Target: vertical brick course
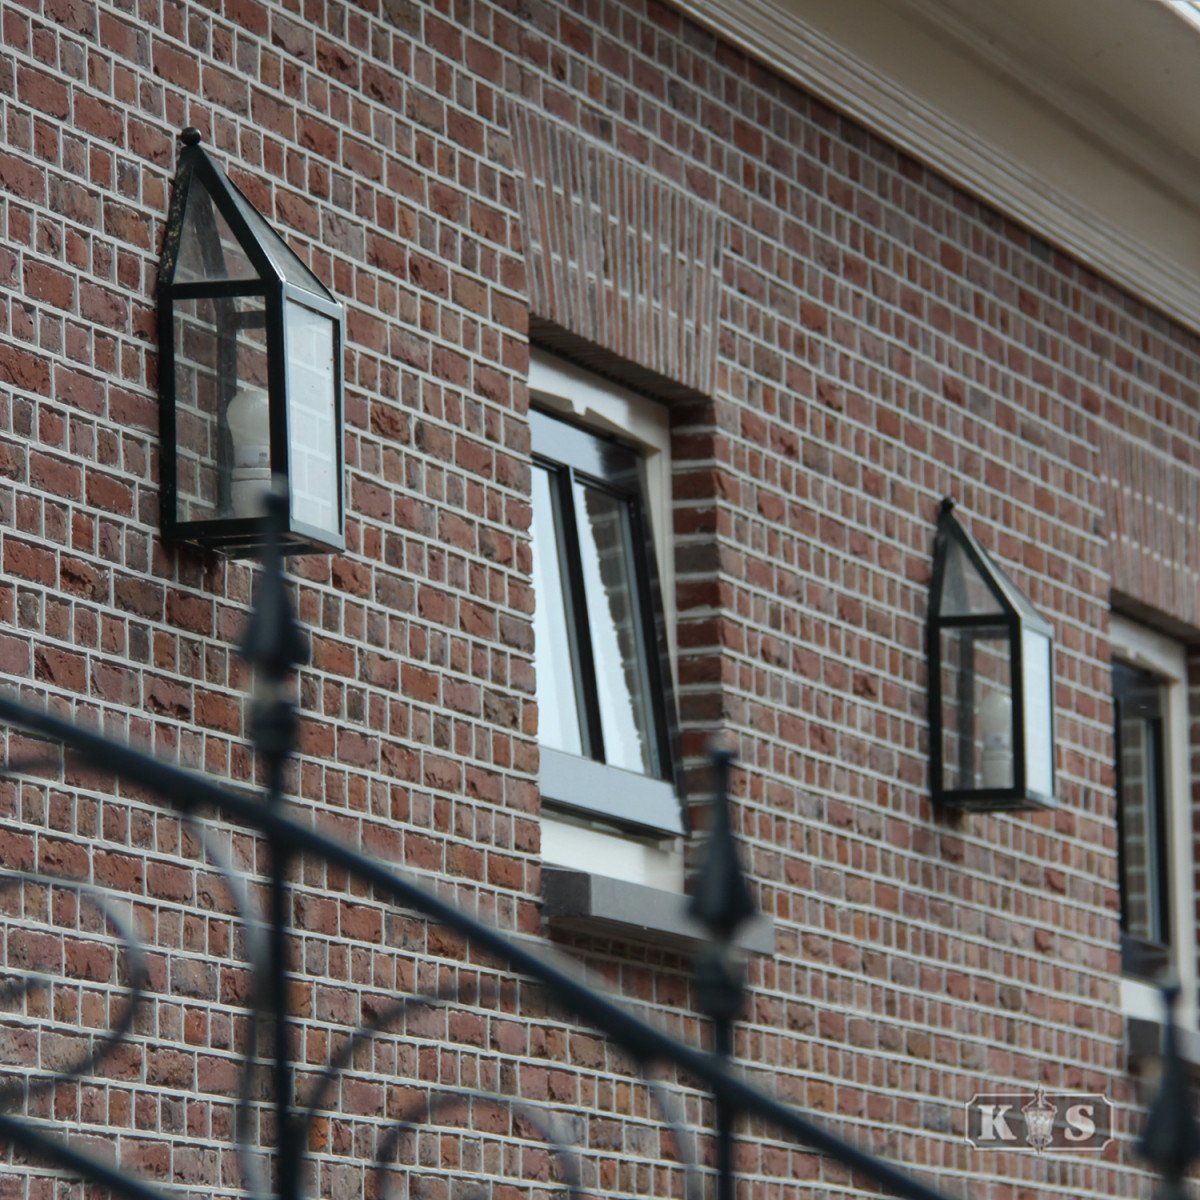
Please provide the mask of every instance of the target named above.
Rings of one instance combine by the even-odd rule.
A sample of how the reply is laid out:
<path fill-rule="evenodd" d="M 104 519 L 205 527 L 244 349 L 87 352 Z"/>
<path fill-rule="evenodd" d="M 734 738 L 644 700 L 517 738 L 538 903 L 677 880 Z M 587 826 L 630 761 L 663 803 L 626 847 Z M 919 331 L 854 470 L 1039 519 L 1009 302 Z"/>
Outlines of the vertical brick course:
<path fill-rule="evenodd" d="M 664 382 L 702 393 L 711 392 L 717 353 L 717 329 L 724 230 L 716 210 L 639 167 L 524 105 L 512 103 L 508 110 L 520 187 L 531 310 L 536 317 L 571 336 L 566 345 L 584 362 L 619 363 L 656 372 Z M 558 340 L 546 329 L 542 341 L 553 346 Z"/>
<path fill-rule="evenodd" d="M 1106 428 L 1100 446 L 1104 510 L 1110 537 L 1112 586 L 1129 604 L 1154 610 L 1169 619 L 1192 628 L 1200 626 L 1197 590 L 1200 549 L 1197 545 L 1195 517 L 1200 511 L 1200 484 L 1191 465 L 1124 430 Z"/>

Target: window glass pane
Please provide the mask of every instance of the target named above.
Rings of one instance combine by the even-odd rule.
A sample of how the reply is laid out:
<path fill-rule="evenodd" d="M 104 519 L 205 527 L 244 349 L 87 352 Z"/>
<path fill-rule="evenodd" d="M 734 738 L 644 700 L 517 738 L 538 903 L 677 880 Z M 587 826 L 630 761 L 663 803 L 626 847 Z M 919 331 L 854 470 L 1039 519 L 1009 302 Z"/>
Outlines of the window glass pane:
<path fill-rule="evenodd" d="M 576 482 L 574 490 L 584 588 L 587 605 L 605 760 L 608 764 L 648 774 L 656 774 L 653 732 L 650 715 L 648 683 L 632 554 L 632 536 L 628 504 L 601 490 Z"/>
<path fill-rule="evenodd" d="M 1154 675 L 1121 665 L 1114 669 L 1114 688 L 1117 704 L 1118 786 L 1123 928 L 1127 934 L 1150 942 L 1161 943 L 1167 941 L 1168 927 L 1165 906 L 1164 782 L 1162 775 L 1162 684 Z"/>
<path fill-rule="evenodd" d="M 1012 692 L 1009 644 L 1006 628 L 943 629 L 941 636 L 941 680 L 943 723 L 942 740 L 943 788 L 949 790 L 967 788 L 1008 788 L 1013 786 Z"/>
<path fill-rule="evenodd" d="M 269 486 L 271 469 L 268 355 L 265 306 L 259 298 L 238 298 L 221 302 L 235 312 L 236 339 L 233 344 L 235 392 L 227 399 L 225 427 L 228 442 L 221 472 L 222 495 L 221 516 L 258 517 L 263 513 L 263 494 Z"/>
<path fill-rule="evenodd" d="M 176 466 L 177 485 L 176 519 L 183 522 L 217 516 L 218 498 L 218 463 L 221 456 L 219 418 L 222 401 L 219 372 L 222 340 L 229 337 L 228 327 L 218 320 L 218 307 L 210 299 L 175 302 L 174 343 Z"/>
<path fill-rule="evenodd" d="M 546 745 L 569 753 L 582 754 L 582 742 L 570 636 L 569 613 L 561 565 L 559 518 L 553 501 L 551 475 L 544 467 L 534 464 L 532 476 L 532 534 L 536 692 L 539 714 L 539 740 Z"/>

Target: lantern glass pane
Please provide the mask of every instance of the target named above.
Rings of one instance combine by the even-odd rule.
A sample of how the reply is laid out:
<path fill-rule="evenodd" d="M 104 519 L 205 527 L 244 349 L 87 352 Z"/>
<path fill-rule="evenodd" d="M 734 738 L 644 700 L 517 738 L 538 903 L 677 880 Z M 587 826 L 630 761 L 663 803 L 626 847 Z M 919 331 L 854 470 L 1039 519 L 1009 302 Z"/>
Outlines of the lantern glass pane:
<path fill-rule="evenodd" d="M 288 466 L 292 519 L 322 531 L 340 534 L 339 487 L 338 471 L 340 463 L 337 404 L 336 340 L 333 320 L 289 299 L 285 307 L 287 392 Z"/>
<path fill-rule="evenodd" d="M 939 614 L 945 617 L 970 616 L 1002 616 L 1005 611 L 990 583 L 976 567 L 960 542 L 951 537 L 947 543 Z"/>
<path fill-rule="evenodd" d="M 1013 718 L 1010 643 L 1006 625 L 943 629 L 940 634 L 942 745 L 942 786 L 944 790 L 1000 789 L 1013 787 Z"/>
<path fill-rule="evenodd" d="M 219 452 L 218 416 L 221 402 L 219 375 L 221 328 L 217 314 L 218 305 L 211 300 L 176 301 L 174 312 L 174 369 L 176 456 L 176 519 L 181 522 L 209 519 L 217 516 L 218 496 L 217 476 Z"/>
<path fill-rule="evenodd" d="M 231 188 L 230 195 L 240 214 L 247 223 L 257 243 L 280 273 L 285 281 L 323 298 L 332 300 L 332 296 L 255 207 L 235 188 Z"/>
<path fill-rule="evenodd" d="M 226 221 L 214 204 L 208 191 L 199 179 L 193 177 L 186 202 L 174 280 L 175 284 L 222 281 L 240 281 L 258 279 L 259 275 Z"/>
<path fill-rule="evenodd" d="M 228 442 L 228 457 L 223 461 L 221 516 L 256 518 L 263 514 L 263 495 L 270 485 L 272 458 L 271 453 L 267 327 L 265 307 L 262 298 L 239 298 L 230 302 L 235 314 L 235 333 L 231 345 L 235 361 L 232 381 L 227 389 L 224 425 Z"/>
<path fill-rule="evenodd" d="M 262 298 L 176 300 L 174 330 L 176 458 L 176 520 L 184 522 L 257 514 L 257 498 L 248 509 L 241 499 L 248 477 L 269 477 L 269 439 L 266 433 L 266 337 Z M 266 454 L 267 471 L 260 470 Z M 247 472 L 248 464 L 259 469 Z"/>
<path fill-rule="evenodd" d="M 1053 796 L 1053 706 L 1052 641 L 1039 632 L 1024 627 L 1022 631 L 1022 661 L 1025 740 L 1026 790 L 1047 797 Z"/>

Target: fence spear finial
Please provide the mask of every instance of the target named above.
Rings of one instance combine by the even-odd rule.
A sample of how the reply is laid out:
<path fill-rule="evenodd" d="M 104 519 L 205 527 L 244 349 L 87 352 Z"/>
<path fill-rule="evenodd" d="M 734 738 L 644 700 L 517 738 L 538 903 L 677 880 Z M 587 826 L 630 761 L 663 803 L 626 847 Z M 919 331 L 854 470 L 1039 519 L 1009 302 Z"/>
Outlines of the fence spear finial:
<path fill-rule="evenodd" d="M 689 904 L 689 914 L 703 926 L 714 940 L 729 942 L 741 925 L 755 916 L 757 910 L 740 863 L 731 821 L 729 792 L 730 774 L 735 755 L 729 745 L 718 743 L 711 749 L 711 761 L 716 784 L 712 808 L 712 819 L 703 859 L 697 878 L 696 887 Z"/>
<path fill-rule="evenodd" d="M 710 831 L 696 886 L 689 905 L 688 913 L 706 929 L 710 939 L 699 955 L 696 967 L 697 1005 L 713 1022 L 713 1057 L 727 1063 L 733 1056 L 733 1025 L 744 1003 L 746 954 L 733 940 L 738 928 L 757 913 L 740 861 L 732 826 L 729 791 L 733 749 L 724 742 L 715 742 L 710 752 L 715 784 Z M 723 1096 L 715 1094 L 717 1167 L 716 1200 L 734 1200 L 736 1190 L 734 1167 L 733 1130 L 735 1111 Z"/>

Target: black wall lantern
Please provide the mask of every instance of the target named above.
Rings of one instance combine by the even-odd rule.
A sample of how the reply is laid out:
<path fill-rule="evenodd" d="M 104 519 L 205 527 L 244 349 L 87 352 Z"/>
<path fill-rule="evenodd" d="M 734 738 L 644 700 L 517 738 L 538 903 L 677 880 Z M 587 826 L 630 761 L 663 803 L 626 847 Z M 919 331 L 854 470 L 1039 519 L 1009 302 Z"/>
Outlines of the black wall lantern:
<path fill-rule="evenodd" d="M 1045 808 L 1054 805 L 1053 666 L 1053 629 L 954 516 L 952 500 L 942 502 L 936 535 L 928 627 L 932 784 L 934 802 L 975 811 Z"/>
<path fill-rule="evenodd" d="M 158 280 L 162 465 L 162 524 L 164 536 L 240 556 L 255 552 L 263 544 L 262 497 L 274 477 L 285 485 L 289 498 L 284 552 L 336 551 L 344 548 L 341 373 L 343 308 L 202 148 L 198 130 L 186 129 L 171 201 Z"/>

